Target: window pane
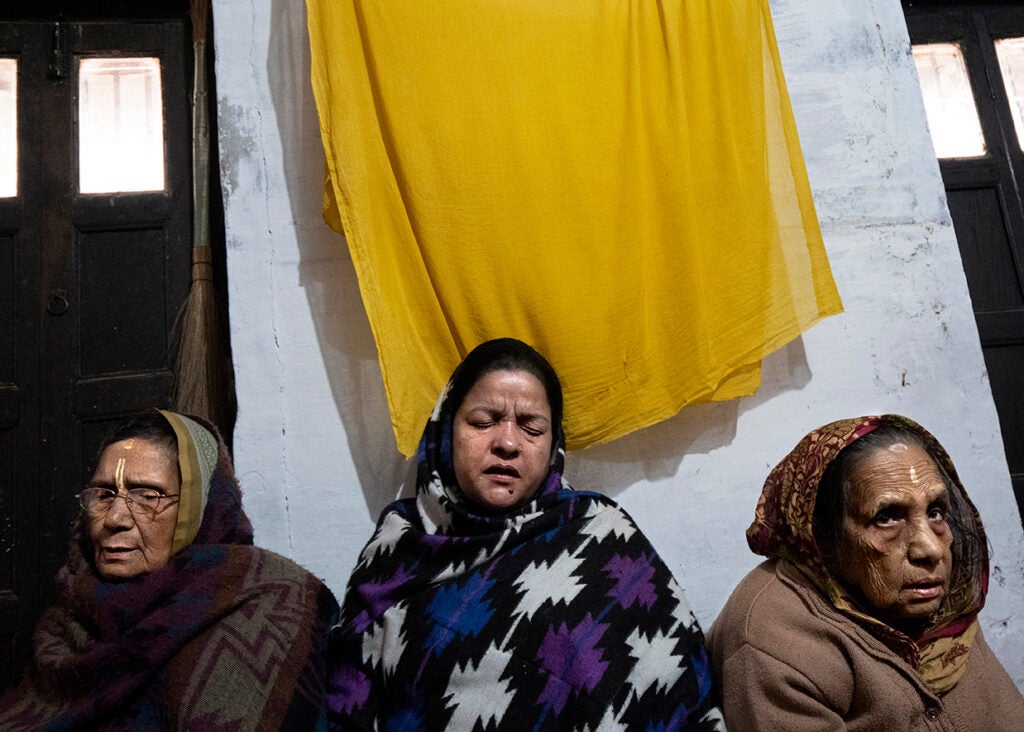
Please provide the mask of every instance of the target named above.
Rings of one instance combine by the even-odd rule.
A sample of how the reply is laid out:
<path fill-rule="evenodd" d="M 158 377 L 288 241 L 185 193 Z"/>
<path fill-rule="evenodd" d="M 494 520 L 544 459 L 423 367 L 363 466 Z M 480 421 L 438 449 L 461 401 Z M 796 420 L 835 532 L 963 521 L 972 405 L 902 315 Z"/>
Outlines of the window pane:
<path fill-rule="evenodd" d="M 164 186 L 163 133 L 161 81 L 159 60 L 155 58 L 88 58 L 79 61 L 79 137 L 80 189 L 82 193 L 96 193 L 162 190 Z"/>
<path fill-rule="evenodd" d="M 995 42 L 996 50 L 1018 140 L 1018 145 L 1024 149 L 1024 121 L 1022 121 L 1022 106 L 1024 106 L 1024 38 L 1001 39 Z"/>
<path fill-rule="evenodd" d="M 917 67 L 925 103 L 927 117 L 936 153 L 939 158 L 974 157 L 985 155 L 986 149 L 962 53 L 958 45 L 952 44 L 929 44 L 913 46 L 913 55 Z"/>
<path fill-rule="evenodd" d="M 17 60 L 9 58 L 0 58 L 0 197 L 12 197 L 17 195 Z"/>

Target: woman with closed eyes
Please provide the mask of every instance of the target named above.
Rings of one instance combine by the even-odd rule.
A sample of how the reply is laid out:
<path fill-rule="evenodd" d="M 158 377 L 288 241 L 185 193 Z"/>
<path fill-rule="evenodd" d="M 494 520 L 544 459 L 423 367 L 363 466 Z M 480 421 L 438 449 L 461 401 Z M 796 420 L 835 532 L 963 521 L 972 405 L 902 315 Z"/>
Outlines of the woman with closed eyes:
<path fill-rule="evenodd" d="M 719 729 L 720 715 L 712 702 L 711 677 L 700 629 L 667 567 L 629 516 L 610 499 L 593 492 L 573 490 L 563 478 L 562 392 L 555 370 L 536 350 L 521 341 L 506 338 L 485 342 L 472 350 L 454 372 L 425 428 L 418 450 L 417 496 L 387 506 L 351 577 L 338 626 L 333 629 L 330 642 L 329 703 L 332 725 L 341 730 L 474 730 Z"/>

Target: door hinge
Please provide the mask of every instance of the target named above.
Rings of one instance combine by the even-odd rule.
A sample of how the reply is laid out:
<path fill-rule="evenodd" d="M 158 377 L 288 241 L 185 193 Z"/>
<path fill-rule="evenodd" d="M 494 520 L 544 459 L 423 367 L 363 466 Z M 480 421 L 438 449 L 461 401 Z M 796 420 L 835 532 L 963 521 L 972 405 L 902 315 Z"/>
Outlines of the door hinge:
<path fill-rule="evenodd" d="M 68 55 L 66 51 L 65 28 L 60 21 L 53 23 L 52 40 L 52 47 L 47 75 L 50 80 L 61 81 L 68 77 L 69 71 L 69 66 Z"/>

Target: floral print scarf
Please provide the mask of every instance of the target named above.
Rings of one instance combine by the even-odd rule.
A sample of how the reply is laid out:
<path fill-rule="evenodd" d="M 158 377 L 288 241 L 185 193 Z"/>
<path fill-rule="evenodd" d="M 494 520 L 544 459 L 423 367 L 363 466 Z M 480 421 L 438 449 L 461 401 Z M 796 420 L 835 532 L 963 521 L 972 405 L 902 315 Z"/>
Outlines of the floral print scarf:
<path fill-rule="evenodd" d="M 914 666 L 937 694 L 954 687 L 966 668 L 970 646 L 977 631 L 977 616 L 983 605 L 988 583 L 987 545 L 981 519 L 967 495 L 948 454 L 932 434 L 908 418 L 891 414 L 839 420 L 812 431 L 773 469 L 766 480 L 755 513 L 755 519 L 747 531 L 748 544 L 755 553 L 771 558 L 787 559 L 799 568 L 839 611 L 854 619 Z M 951 492 L 957 492 L 966 516 L 960 517 L 965 526 L 953 542 L 953 574 L 942 606 L 921 637 L 914 640 L 873 616 L 827 568 L 813 533 L 813 519 L 820 481 L 831 462 L 847 447 L 884 424 L 899 425 L 916 434 L 947 478 Z"/>

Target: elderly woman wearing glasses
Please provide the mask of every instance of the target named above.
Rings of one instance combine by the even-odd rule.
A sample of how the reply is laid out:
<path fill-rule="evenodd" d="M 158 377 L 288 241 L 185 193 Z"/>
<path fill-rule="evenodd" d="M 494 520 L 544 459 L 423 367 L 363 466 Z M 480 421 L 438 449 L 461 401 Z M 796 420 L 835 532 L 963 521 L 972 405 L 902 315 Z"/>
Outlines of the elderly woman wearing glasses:
<path fill-rule="evenodd" d="M 134 416 L 114 430 L 101 447 L 95 474 L 77 497 L 83 511 L 75 525 L 68 559 L 57 578 L 57 600 L 44 614 L 36 630 L 34 659 L 21 684 L 0 699 L 0 729 L 311 729 L 323 723 L 324 641 L 338 605 L 321 582 L 287 558 L 253 546 L 251 525 L 242 510 L 240 492 L 226 448 L 213 427 L 200 420 L 157 409 Z"/>

